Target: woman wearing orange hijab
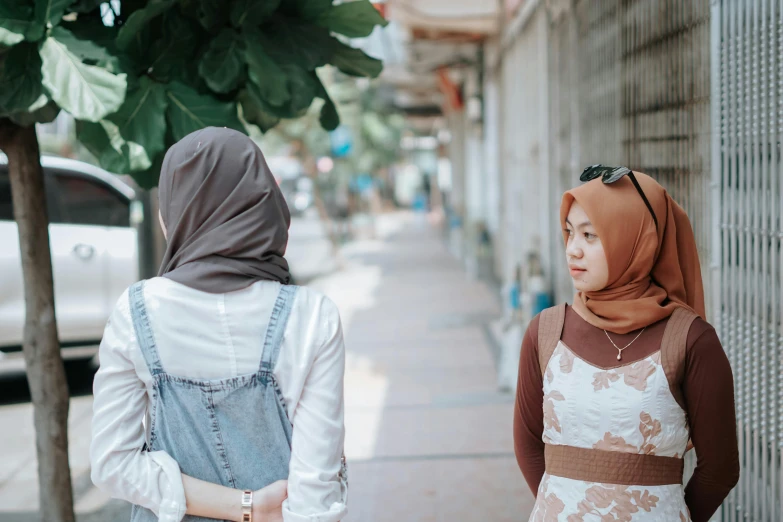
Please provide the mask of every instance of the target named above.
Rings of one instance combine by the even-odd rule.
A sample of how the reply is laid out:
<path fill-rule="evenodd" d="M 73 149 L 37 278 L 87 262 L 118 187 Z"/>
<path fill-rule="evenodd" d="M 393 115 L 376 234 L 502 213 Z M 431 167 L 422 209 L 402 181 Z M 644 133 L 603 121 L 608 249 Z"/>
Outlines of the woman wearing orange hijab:
<path fill-rule="evenodd" d="M 537 497 L 531 521 L 707 522 L 739 479 L 732 370 L 714 329 L 705 320 L 703 288 L 695 240 L 687 215 L 657 182 L 645 174 L 600 165 L 586 168 L 581 179 L 587 183 L 564 194 L 560 214 L 568 266 L 577 292 L 572 306 L 562 305 L 545 310 L 531 321 L 523 341 L 514 419 L 515 452 L 526 481 Z M 691 439 L 699 460 L 693 476 L 683 488 L 683 458 Z"/>

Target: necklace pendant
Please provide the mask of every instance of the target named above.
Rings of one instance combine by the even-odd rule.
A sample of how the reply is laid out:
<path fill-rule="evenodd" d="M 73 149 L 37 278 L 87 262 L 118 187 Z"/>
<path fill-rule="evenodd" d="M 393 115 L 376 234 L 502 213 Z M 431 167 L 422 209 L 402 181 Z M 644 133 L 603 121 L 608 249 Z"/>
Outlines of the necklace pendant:
<path fill-rule="evenodd" d="M 620 361 L 622 356 L 621 357 L 621 353 L 618 353 L 617 358 L 618 361 Z"/>

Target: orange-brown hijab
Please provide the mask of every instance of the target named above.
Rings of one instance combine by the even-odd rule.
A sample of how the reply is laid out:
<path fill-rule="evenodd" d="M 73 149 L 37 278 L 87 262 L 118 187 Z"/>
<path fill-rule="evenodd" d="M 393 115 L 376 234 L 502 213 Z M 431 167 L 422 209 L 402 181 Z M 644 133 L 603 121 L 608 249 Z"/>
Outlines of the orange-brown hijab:
<path fill-rule="evenodd" d="M 636 172 L 635 175 L 656 214 L 659 225 L 657 232 L 651 214 L 631 181 L 627 176 L 612 184 L 604 184 L 599 177 L 565 193 L 562 199 L 560 217 L 564 230 L 566 218 L 573 202 L 578 201 L 590 219 L 600 239 L 607 257 L 609 272 L 609 284 L 603 290 L 591 292 L 577 292 L 574 299 L 574 308 L 587 322 L 597 327 L 619 334 L 627 333 L 649 325 L 670 316 L 676 307 L 685 307 L 705 319 L 704 294 L 696 243 L 690 222 L 685 212 L 656 181 L 644 174 Z"/>

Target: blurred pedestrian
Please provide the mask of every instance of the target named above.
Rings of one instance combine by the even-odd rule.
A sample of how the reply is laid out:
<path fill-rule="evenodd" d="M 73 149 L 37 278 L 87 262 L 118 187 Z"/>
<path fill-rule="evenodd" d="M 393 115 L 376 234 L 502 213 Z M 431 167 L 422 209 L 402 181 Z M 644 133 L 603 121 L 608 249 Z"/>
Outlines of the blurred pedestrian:
<path fill-rule="evenodd" d="M 530 520 L 568 521 L 609 520 L 640 522 L 707 522 L 739 479 L 739 472 L 732 371 L 714 328 L 706 322 L 700 265 L 693 232 L 687 215 L 653 178 L 622 168 L 592 166 L 581 175 L 585 184 L 564 194 L 560 214 L 568 266 L 577 292 L 572 307 L 564 304 L 546 309 L 531 321 L 523 341 L 514 422 L 515 450 L 520 467 L 537 500 Z M 682 487 L 684 457 L 690 438 L 696 450 L 698 465 L 686 488 Z"/>
<path fill-rule="evenodd" d="M 226 520 L 339 522 L 346 514 L 347 480 L 343 454 L 344 432 L 343 411 L 344 344 L 338 310 L 332 302 L 314 290 L 292 286 L 285 254 L 290 220 L 288 208 L 259 148 L 245 134 L 222 128 L 206 128 L 188 135 L 169 149 L 162 165 L 159 189 L 161 225 L 169 242 L 158 277 L 135 284 L 123 294 L 109 320 L 100 349 L 100 368 L 95 378 L 91 455 L 93 482 L 102 489 L 133 504 L 132 521 L 168 521 L 212 519 Z"/>

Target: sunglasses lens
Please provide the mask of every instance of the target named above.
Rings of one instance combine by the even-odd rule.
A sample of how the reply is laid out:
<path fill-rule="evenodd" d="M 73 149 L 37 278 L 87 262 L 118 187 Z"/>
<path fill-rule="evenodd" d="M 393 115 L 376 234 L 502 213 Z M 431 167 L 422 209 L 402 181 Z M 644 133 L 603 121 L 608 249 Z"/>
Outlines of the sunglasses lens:
<path fill-rule="evenodd" d="M 603 176 L 603 183 L 610 184 L 615 182 L 632 171 L 626 167 L 618 167 L 607 172 Z"/>
<path fill-rule="evenodd" d="M 583 173 L 580 176 L 580 182 L 587 182 L 597 178 L 601 175 L 602 165 L 593 165 L 584 169 Z"/>

